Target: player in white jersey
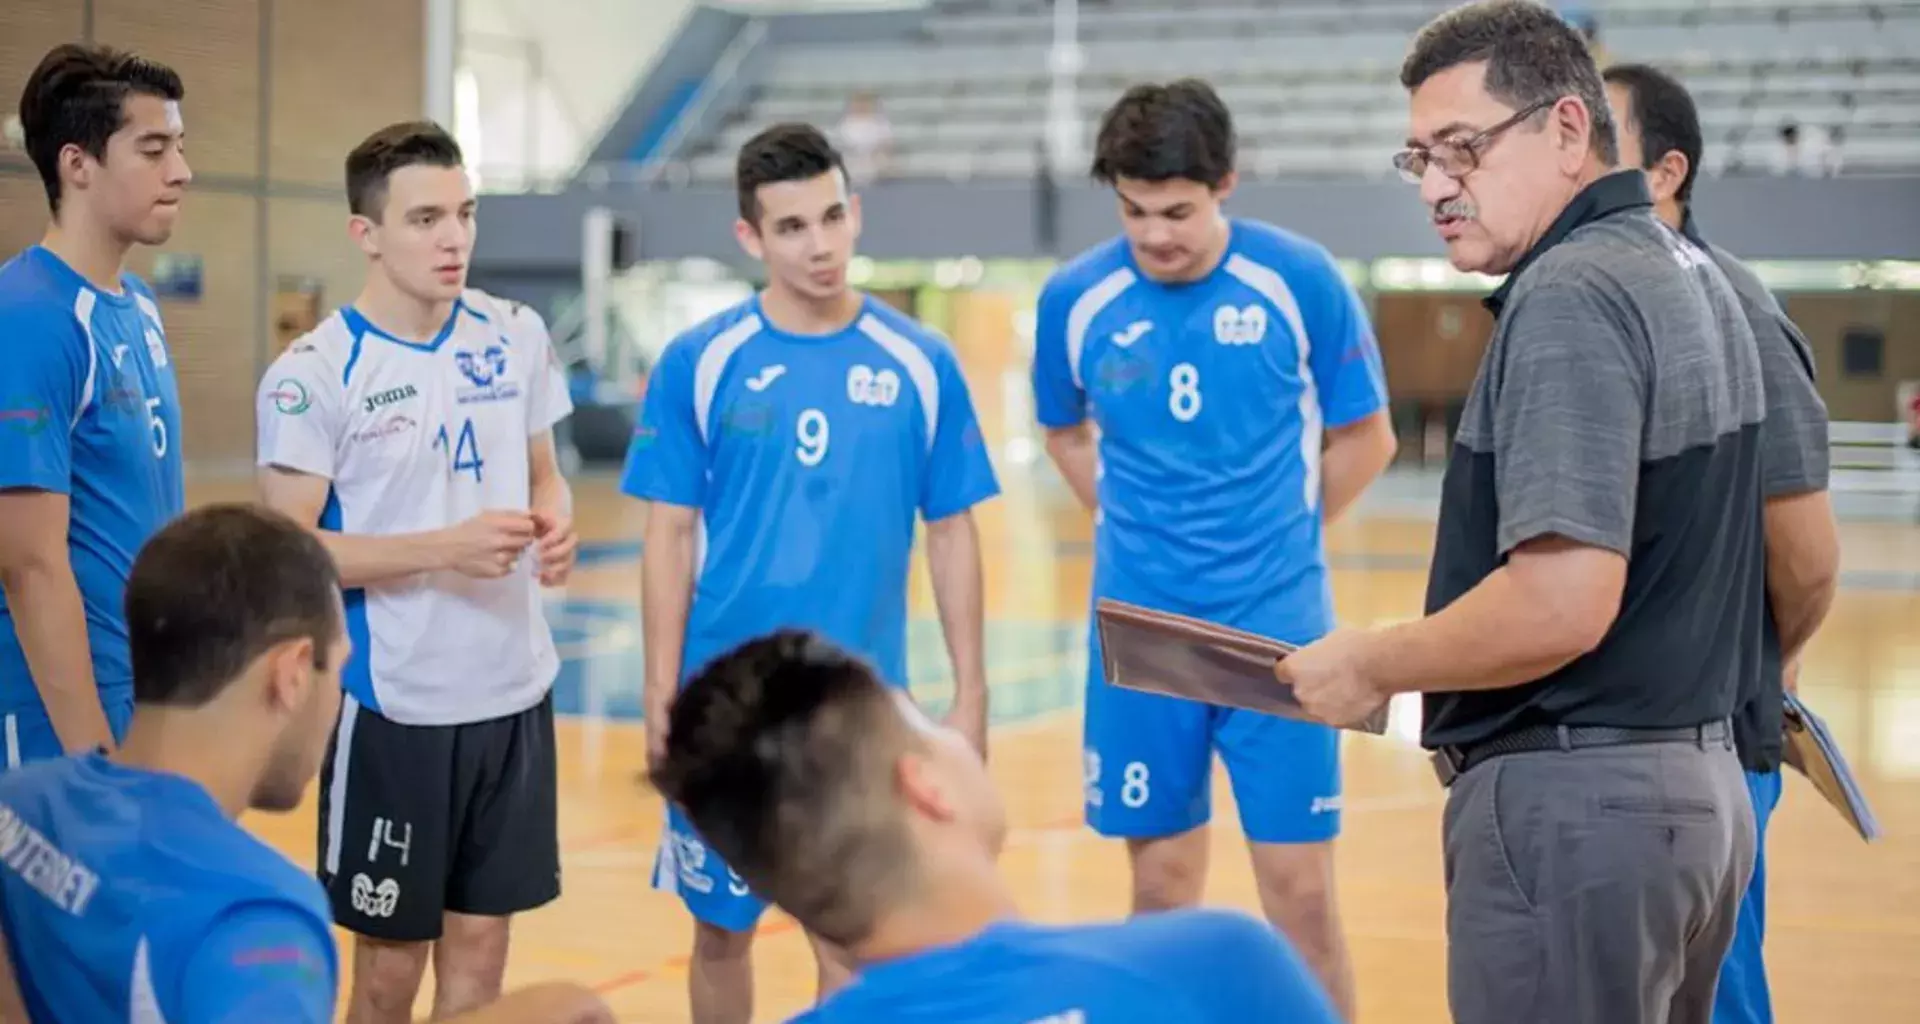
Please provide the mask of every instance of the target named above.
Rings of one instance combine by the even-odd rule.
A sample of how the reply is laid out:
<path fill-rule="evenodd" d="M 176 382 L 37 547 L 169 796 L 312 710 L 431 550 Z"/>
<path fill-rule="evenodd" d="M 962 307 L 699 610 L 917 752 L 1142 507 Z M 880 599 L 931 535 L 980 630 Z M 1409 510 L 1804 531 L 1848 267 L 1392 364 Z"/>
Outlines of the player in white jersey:
<path fill-rule="evenodd" d="M 541 605 L 540 586 L 563 584 L 575 558 L 570 491 L 559 470 L 551 428 L 572 410 L 568 392 L 538 315 L 464 286 L 474 238 L 474 199 L 456 142 L 436 125 L 409 122 L 375 132 L 346 159 L 351 233 L 370 261 L 361 296 L 290 346 L 262 378 L 258 394 L 258 459 L 264 500 L 316 529 L 340 565 L 353 655 L 342 673 L 346 697 L 321 776 L 318 858 L 336 921 L 356 933 L 350 1021 L 406 1021 L 432 953 L 436 1018 L 494 999 L 504 974 L 510 915 L 550 902 L 560 892 L 551 688 L 559 664 Z"/>

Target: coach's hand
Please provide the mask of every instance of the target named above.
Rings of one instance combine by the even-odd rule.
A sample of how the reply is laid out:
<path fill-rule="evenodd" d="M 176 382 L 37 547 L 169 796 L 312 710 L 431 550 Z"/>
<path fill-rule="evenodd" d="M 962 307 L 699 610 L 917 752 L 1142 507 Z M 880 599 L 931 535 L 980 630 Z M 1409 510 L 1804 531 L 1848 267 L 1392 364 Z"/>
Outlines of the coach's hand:
<path fill-rule="evenodd" d="M 1387 697 L 1365 673 L 1365 654 L 1374 634 L 1358 630 L 1337 630 L 1319 641 L 1293 652 L 1276 664 L 1274 672 L 1278 680 L 1293 687 L 1295 695 L 1308 712 L 1329 725 L 1348 726 L 1359 723 L 1387 702 Z"/>
<path fill-rule="evenodd" d="M 564 515 L 535 511 L 533 515 L 538 541 L 539 581 L 542 586 L 561 586 L 566 583 L 577 559 L 578 539 L 571 518 Z"/>
<path fill-rule="evenodd" d="M 536 529 L 533 515 L 522 512 L 489 510 L 469 519 L 450 529 L 451 568 L 472 578 L 495 579 L 509 574 L 522 553 L 535 539 Z"/>

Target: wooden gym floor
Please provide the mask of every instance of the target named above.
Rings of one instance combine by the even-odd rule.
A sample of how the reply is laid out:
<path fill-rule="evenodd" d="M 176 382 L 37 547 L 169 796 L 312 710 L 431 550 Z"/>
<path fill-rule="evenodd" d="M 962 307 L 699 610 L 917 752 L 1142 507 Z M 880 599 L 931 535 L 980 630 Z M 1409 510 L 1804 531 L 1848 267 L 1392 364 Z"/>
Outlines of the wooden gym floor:
<path fill-rule="evenodd" d="M 1797 775 L 1790 781 L 1770 835 L 1769 961 L 1780 1021 L 1797 1024 L 1920 1020 L 1920 767 L 1920 527 L 1861 523 L 1844 527 L 1847 580 L 1828 624 L 1812 646 L 1802 686 L 1808 703 L 1828 719 L 1862 777 L 1888 835 L 1877 845 L 1863 844 Z M 550 610 L 567 662 L 559 685 L 561 766 L 564 893 L 559 901 L 516 922 L 508 984 L 566 977 L 595 985 L 625 1021 L 684 1021 L 689 922 L 678 901 L 648 888 L 662 802 L 640 780 L 643 738 L 639 723 L 638 511 L 605 476 L 576 480 L 582 534 L 593 543 L 584 565 Z M 1089 522 L 1027 468 L 1002 468 L 1007 494 L 980 511 L 987 562 L 988 646 L 996 725 L 991 760 L 1016 829 L 1003 863 L 1029 915 L 1047 921 L 1097 920 L 1125 913 L 1128 887 L 1123 852 L 1080 826 L 1080 722 L 1085 598 L 1090 566 Z M 1338 848 L 1338 892 L 1367 1022 L 1445 1022 L 1443 892 L 1437 830 L 1443 797 L 1411 735 L 1415 719 L 1400 714 L 1389 738 L 1349 737 L 1345 744 L 1346 827 Z M 1363 625 L 1419 612 L 1431 522 L 1364 511 L 1329 535 L 1340 620 Z M 813 977 L 807 948 L 790 921 L 771 912 L 757 948 L 758 1020 L 779 1020 L 809 1002 Z M 1219 784 L 1208 902 L 1252 909 L 1257 906 L 1227 787 Z M 915 563 L 913 646 L 919 695 L 943 706 L 945 667 L 923 564 Z M 246 822 L 301 864 L 312 864 L 315 833 L 312 796 L 291 816 L 250 816 Z M 244 489 L 231 484 L 196 487 L 199 498 L 230 496 Z"/>
<path fill-rule="evenodd" d="M 1887 1024 L 1920 1020 L 1920 572 L 1920 525 L 1852 522 L 1843 526 L 1844 582 L 1831 617 L 1809 650 L 1801 694 L 1828 721 L 1859 774 L 1887 835 L 1868 846 L 1796 774 L 1788 784 L 1769 836 L 1769 965 L 1781 1024 Z M 1123 849 L 1081 826 L 1080 720 L 1092 525 L 1037 456 L 1016 297 L 983 289 L 955 296 L 949 323 L 1005 493 L 978 511 L 986 563 L 987 651 L 994 721 L 990 760 L 1015 829 L 1002 862 L 1028 916 L 1058 922 L 1114 918 L 1127 912 L 1129 886 Z M 690 921 L 678 900 L 650 889 L 654 846 L 664 816 L 660 799 L 641 781 L 639 559 L 641 512 L 604 473 L 575 478 L 578 527 L 588 546 L 567 590 L 550 596 L 549 612 L 565 661 L 556 689 L 559 722 L 563 896 L 516 921 L 507 984 L 565 978 L 594 985 L 625 1022 L 685 1022 Z M 1361 1019 L 1372 1024 L 1440 1024 L 1447 1020 L 1439 820 L 1444 796 L 1418 746 L 1416 705 L 1397 706 L 1391 736 L 1345 738 L 1345 831 L 1336 849 L 1340 907 L 1357 974 Z M 1432 482 L 1417 472 L 1380 481 L 1328 538 L 1339 621 L 1360 625 L 1419 615 L 1432 533 Z M 811 1002 L 811 955 L 792 921 L 770 911 L 756 947 L 757 1021 L 779 1021 Z M 1257 902 L 1225 779 L 1218 776 L 1208 902 L 1256 911 Z M 923 560 L 915 555 L 911 647 L 915 694 L 937 709 L 945 706 L 947 669 Z M 250 816 L 246 822 L 301 864 L 313 864 L 315 830 L 313 793 L 290 816 Z M 247 495 L 245 483 L 207 479 L 191 485 L 196 500 Z"/>

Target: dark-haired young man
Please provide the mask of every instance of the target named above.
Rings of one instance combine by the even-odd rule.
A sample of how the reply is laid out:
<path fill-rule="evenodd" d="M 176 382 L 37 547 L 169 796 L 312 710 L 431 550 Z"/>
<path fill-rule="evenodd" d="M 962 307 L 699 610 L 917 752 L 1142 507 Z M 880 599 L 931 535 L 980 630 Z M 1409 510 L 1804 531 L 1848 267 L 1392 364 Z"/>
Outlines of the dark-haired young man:
<path fill-rule="evenodd" d="M 52 215 L 44 239 L 0 267 L 0 555 L 0 773 L 29 761 L 113 745 L 125 731 L 131 713 L 133 689 L 121 595 L 140 544 L 183 509 L 178 393 L 158 304 L 151 289 L 123 268 L 132 246 L 164 244 L 173 230 L 191 173 L 184 157 L 180 78 L 165 66 L 111 48 L 64 45 L 50 51 L 29 77 L 19 105 L 27 151 L 44 185 Z"/>
<path fill-rule="evenodd" d="M 351 649 L 333 557 L 310 533 L 285 516 L 254 505 L 213 505 L 194 510 L 163 529 L 140 552 L 126 589 L 137 707 L 124 745 L 113 755 L 93 754 L 37 764 L 0 779 L 0 1017 L 9 1021 L 179 1021 L 329 1024 L 336 1018 L 337 958 L 325 896 L 314 879 L 235 823 L 245 809 L 285 813 L 298 805 L 319 764 L 340 703 L 339 675 Z M 596 1024 L 610 1019 L 597 997 L 575 985 L 545 985 L 523 990 L 478 1013 L 457 1018 L 463 1024 Z"/>
<path fill-rule="evenodd" d="M 681 683 L 710 659 L 749 638 L 786 626 L 812 628 L 873 662 L 888 685 L 906 687 L 907 580 L 917 518 L 924 518 L 931 581 L 953 668 L 955 691 L 950 720 L 984 751 L 987 723 L 981 558 L 971 509 L 1000 490 L 956 355 L 939 334 L 848 286 L 845 272 L 860 230 L 860 210 L 837 151 L 811 126 L 783 123 L 745 143 L 737 159 L 738 241 L 767 270 L 764 290 L 675 338 L 653 372 L 625 471 L 623 491 L 649 504 L 642 571 L 646 662 L 645 705 L 649 758 L 658 761 L 668 738 L 668 710 Z M 680 894 L 697 921 L 689 984 L 695 1024 L 745 1024 L 752 1009 L 751 941 L 765 902 L 711 850 L 685 817 L 671 806 L 655 872 L 655 885 Z M 836 952 L 815 942 L 822 993 L 838 985 L 845 974 Z"/>
<path fill-rule="evenodd" d="M 373 133 L 345 160 L 350 232 L 368 259 L 367 283 L 357 299 L 291 345 L 261 379 L 257 407 L 259 482 L 265 501 L 315 528 L 340 565 L 355 653 L 342 674 L 347 693 L 322 778 L 318 865 L 339 922 L 356 934 L 351 1021 L 406 1020 L 432 953 L 436 1014 L 456 1013 L 497 996 L 505 965 L 511 915 L 546 904 L 560 892 L 552 687 L 559 663 L 541 604 L 540 586 L 565 583 L 575 555 L 569 487 L 560 472 L 551 430 L 572 406 L 538 316 L 463 286 L 474 239 L 475 201 L 457 144 L 435 124 L 402 122 Z"/>
<path fill-rule="evenodd" d="M 929 720 L 903 693 L 876 676 L 871 666 L 812 633 L 780 630 L 727 651 L 696 675 L 673 706 L 665 753 L 653 766 L 656 783 L 751 887 L 794 915 L 810 932 L 849 952 L 862 969 L 858 979 L 797 1020 L 806 1024 L 1236 1024 L 1253 1021 L 1334 1024 L 1334 1009 L 1302 961 L 1270 927 L 1238 913 L 1188 909 L 1108 925 L 1040 926 L 1023 922 L 995 862 L 1006 832 L 1004 807 L 978 752 L 959 732 Z"/>
<path fill-rule="evenodd" d="M 1116 192 L 1124 233 L 1057 270 L 1040 295 L 1032 383 L 1050 457 L 1097 523 L 1093 594 L 1205 618 L 1297 643 L 1313 641 L 1334 626 L 1322 532 L 1390 462 L 1395 450 L 1380 359 L 1364 308 L 1325 247 L 1283 229 L 1222 213 L 1235 184 L 1235 137 L 1229 113 L 1209 85 L 1193 79 L 1133 87 L 1104 115 L 1091 173 Z M 1086 818 L 1098 833 L 1128 840 L 1136 913 L 1193 905 L 1205 887 L 1212 754 L 1217 748 L 1229 770 L 1266 914 L 1294 941 L 1349 1017 L 1355 1008 L 1351 973 L 1335 907 L 1332 842 L 1339 832 L 1341 790 L 1337 734 L 1325 726 L 1117 689 L 1103 684 L 1097 634 L 1091 632 L 1084 750 Z"/>
<path fill-rule="evenodd" d="M 1757 341 L 1766 400 L 1766 416 L 1760 427 L 1767 595 L 1760 663 L 1748 677 L 1733 722 L 1736 751 L 1745 770 L 1757 828 L 1753 876 L 1743 897 L 1730 950 L 1720 972 L 1714 1007 L 1714 1024 L 1769 1024 L 1773 1017 L 1763 955 L 1766 895 L 1765 834 L 1782 789 L 1783 692 L 1793 685 L 1800 654 L 1831 606 L 1839 565 L 1837 529 L 1828 492 L 1829 450 L 1827 411 L 1815 385 L 1811 347 L 1754 271 L 1701 235 L 1691 211 L 1691 196 L 1701 159 L 1702 135 L 1694 102 L 1681 82 L 1644 63 L 1609 66 L 1602 75 L 1620 135 L 1620 165 L 1644 169 L 1657 216 L 1709 255 L 1732 284 Z"/>

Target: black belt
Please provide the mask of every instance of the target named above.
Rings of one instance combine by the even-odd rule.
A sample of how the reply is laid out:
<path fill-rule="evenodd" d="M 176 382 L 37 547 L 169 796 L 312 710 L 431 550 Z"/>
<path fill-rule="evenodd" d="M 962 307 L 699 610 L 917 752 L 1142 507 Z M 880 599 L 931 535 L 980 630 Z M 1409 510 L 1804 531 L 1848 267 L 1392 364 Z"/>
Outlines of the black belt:
<path fill-rule="evenodd" d="M 1439 747 L 1432 755 L 1432 763 L 1443 787 L 1448 786 L 1460 775 L 1492 758 L 1517 753 L 1676 742 L 1694 743 L 1704 748 L 1710 744 L 1719 744 L 1731 749 L 1733 745 L 1732 725 L 1728 718 L 1693 726 L 1657 729 L 1645 729 L 1599 726 L 1527 726 L 1469 745 Z"/>

